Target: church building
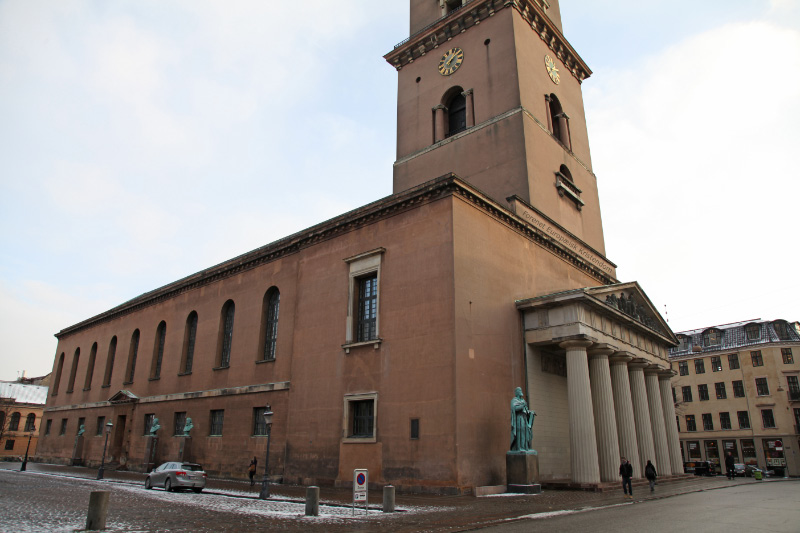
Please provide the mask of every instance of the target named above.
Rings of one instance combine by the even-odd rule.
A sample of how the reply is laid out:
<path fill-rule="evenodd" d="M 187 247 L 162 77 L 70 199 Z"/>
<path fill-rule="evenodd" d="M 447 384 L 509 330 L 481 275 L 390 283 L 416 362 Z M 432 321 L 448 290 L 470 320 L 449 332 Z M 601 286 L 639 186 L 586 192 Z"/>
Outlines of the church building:
<path fill-rule="evenodd" d="M 536 414 L 531 445 L 538 453 L 541 480 L 565 480 L 585 487 L 616 480 L 620 456 L 629 457 L 639 478 L 648 459 L 664 474 L 683 472 L 670 380 L 669 350 L 678 340 L 637 283 L 617 280 L 615 264 L 606 256 L 596 175 L 592 169 L 581 87 L 592 72 L 563 35 L 558 0 L 410 0 L 410 36 L 383 57 L 398 74 L 397 150 L 392 195 L 147 293 L 60 331 L 38 454 L 43 461 L 69 462 L 79 426 L 85 426 L 82 463 L 100 464 L 106 423 L 112 422 L 107 459 L 115 467 L 145 470 L 147 435 L 155 417 L 161 422 L 155 462 L 177 458 L 187 417 L 192 419 L 192 458 L 213 475 L 244 477 L 249 459 L 266 452 L 265 406 L 273 411 L 269 475 L 288 483 L 349 485 L 355 468 L 368 468 L 374 485 L 393 484 L 400 490 L 464 493 L 507 483 L 505 458 L 510 442 L 510 402 L 518 386 Z"/>

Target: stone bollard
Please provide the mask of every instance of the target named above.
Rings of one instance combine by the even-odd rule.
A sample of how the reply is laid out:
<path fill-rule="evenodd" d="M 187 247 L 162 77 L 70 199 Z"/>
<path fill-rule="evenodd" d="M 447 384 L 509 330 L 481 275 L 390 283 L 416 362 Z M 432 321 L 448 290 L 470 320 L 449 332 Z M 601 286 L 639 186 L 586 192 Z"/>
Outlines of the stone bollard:
<path fill-rule="evenodd" d="M 388 485 L 383 487 L 383 513 L 391 513 L 395 512 L 395 487 L 391 485 Z"/>
<path fill-rule="evenodd" d="M 315 486 L 311 486 L 306 489 L 305 516 L 319 516 L 319 487 Z"/>
<path fill-rule="evenodd" d="M 85 530 L 102 530 L 106 529 L 106 520 L 108 508 L 110 491 L 91 491 L 90 498 Z"/>

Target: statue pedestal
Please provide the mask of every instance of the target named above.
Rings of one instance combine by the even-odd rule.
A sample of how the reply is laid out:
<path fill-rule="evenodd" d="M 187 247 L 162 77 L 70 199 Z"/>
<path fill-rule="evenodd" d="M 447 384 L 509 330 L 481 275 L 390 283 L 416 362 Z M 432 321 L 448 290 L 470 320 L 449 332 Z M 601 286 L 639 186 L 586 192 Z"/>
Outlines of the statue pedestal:
<path fill-rule="evenodd" d="M 84 437 L 82 435 L 76 436 L 71 461 L 71 466 L 82 466 L 83 464 L 82 454 L 83 454 Z"/>
<path fill-rule="evenodd" d="M 541 492 L 541 485 L 538 483 L 539 479 L 539 473 L 538 456 L 535 450 L 521 452 L 507 452 L 506 457 L 507 485 L 507 491 L 512 493 L 537 494 Z"/>
<path fill-rule="evenodd" d="M 149 472 L 156 466 L 155 462 L 156 458 L 157 445 L 158 441 L 158 437 L 154 436 L 147 436 L 146 438 L 147 440 L 145 454 L 145 461 L 144 466 L 145 472 Z"/>
<path fill-rule="evenodd" d="M 192 438 L 188 436 L 181 437 L 179 452 L 178 456 L 178 460 L 182 462 L 193 462 L 191 450 L 192 446 Z"/>

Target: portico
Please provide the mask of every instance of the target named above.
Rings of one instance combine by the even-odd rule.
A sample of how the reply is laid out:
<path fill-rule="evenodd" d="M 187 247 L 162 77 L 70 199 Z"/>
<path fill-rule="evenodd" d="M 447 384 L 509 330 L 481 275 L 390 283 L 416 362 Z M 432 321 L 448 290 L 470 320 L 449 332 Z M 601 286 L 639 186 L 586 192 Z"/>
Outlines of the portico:
<path fill-rule="evenodd" d="M 532 444 L 539 451 L 541 479 L 568 479 L 579 486 L 617 481 L 620 457 L 627 457 L 634 466 L 634 477 L 642 477 L 646 461 L 652 461 L 660 475 L 683 474 L 670 383 L 672 373 L 668 359 L 668 348 L 678 343 L 675 336 L 636 282 L 567 291 L 516 302 L 523 318 L 526 364 L 527 390 L 530 404 L 540 413 Z M 558 460 L 556 451 L 569 445 L 569 464 Z M 565 394 L 567 409 L 547 408 Z"/>

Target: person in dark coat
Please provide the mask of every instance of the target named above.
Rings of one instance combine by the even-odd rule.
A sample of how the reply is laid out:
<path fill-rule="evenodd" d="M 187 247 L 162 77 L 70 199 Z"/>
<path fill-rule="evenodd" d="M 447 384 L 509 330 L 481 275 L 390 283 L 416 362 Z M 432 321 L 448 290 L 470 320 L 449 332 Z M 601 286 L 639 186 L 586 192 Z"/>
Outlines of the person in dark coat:
<path fill-rule="evenodd" d="M 656 470 L 653 464 L 648 459 L 645 469 L 645 477 L 648 479 L 651 493 L 654 492 L 654 487 L 656 480 L 657 475 Z"/>
<path fill-rule="evenodd" d="M 732 452 L 728 451 L 725 460 L 726 472 L 728 479 L 732 480 L 735 476 L 735 460 L 732 455 Z"/>
<path fill-rule="evenodd" d="M 622 478 L 622 484 L 624 493 L 626 498 L 632 499 L 632 487 L 631 480 L 633 473 L 633 468 L 629 461 L 624 457 L 622 457 L 619 472 L 619 474 Z"/>
<path fill-rule="evenodd" d="M 251 486 L 255 485 L 254 484 L 254 477 L 256 473 L 257 465 L 257 458 L 254 456 L 249 466 L 248 471 Z"/>

